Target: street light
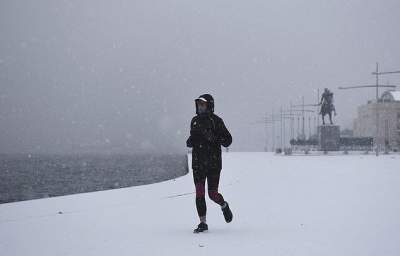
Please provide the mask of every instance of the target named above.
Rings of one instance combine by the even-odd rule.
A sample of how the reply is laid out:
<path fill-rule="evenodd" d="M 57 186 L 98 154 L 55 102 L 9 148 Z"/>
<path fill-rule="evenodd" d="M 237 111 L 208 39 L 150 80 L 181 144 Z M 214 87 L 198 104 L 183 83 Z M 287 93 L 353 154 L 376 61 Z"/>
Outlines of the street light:
<path fill-rule="evenodd" d="M 267 149 L 268 145 L 268 126 L 271 126 L 272 140 L 271 147 L 273 152 L 275 149 L 275 122 L 279 122 L 280 120 L 281 119 L 276 119 L 274 114 L 272 110 L 271 116 L 270 114 L 270 118 L 266 112 L 264 119 L 254 122 L 250 123 L 253 125 L 256 125 L 261 124 L 265 125 L 265 150 Z"/>
<path fill-rule="evenodd" d="M 376 66 L 376 71 L 371 74 L 376 76 L 376 96 L 377 100 L 376 111 L 376 139 L 378 139 L 379 131 L 379 122 L 378 101 L 378 92 L 379 76 L 382 75 L 393 74 L 400 73 L 400 71 L 393 71 L 379 72 L 379 65 L 377 61 Z M 378 149 L 376 149 L 376 155 L 378 155 Z M 377 148 L 379 147 L 376 144 Z"/>
<path fill-rule="evenodd" d="M 300 114 L 296 113 L 289 113 L 288 110 L 281 108 L 280 113 L 275 115 L 272 111 L 271 116 L 266 114 L 264 118 L 255 122 L 250 123 L 254 125 L 260 124 L 264 124 L 265 126 L 265 132 L 266 136 L 265 147 L 267 147 L 268 129 L 269 125 L 271 127 L 272 139 L 272 149 L 275 150 L 276 143 L 275 142 L 275 123 L 278 122 L 280 123 L 280 147 L 283 148 L 285 143 L 286 132 L 285 123 L 284 125 L 285 119 L 289 119 L 291 120 L 296 116 L 300 116 Z"/>
<path fill-rule="evenodd" d="M 375 144 L 376 156 L 380 155 L 379 154 L 378 142 L 379 130 L 379 113 L 378 109 L 379 93 L 378 89 L 381 88 L 395 88 L 398 86 L 396 85 L 379 85 L 379 76 L 381 75 L 397 73 L 400 73 L 400 71 L 379 72 L 379 65 L 380 64 L 376 63 L 376 71 L 371 73 L 376 76 L 376 81 L 375 85 L 360 85 L 354 86 L 338 87 L 338 89 L 349 89 L 370 88 L 376 88 L 376 111 L 375 109 L 376 115 L 376 125 L 375 140 Z"/>
<path fill-rule="evenodd" d="M 318 104 L 305 104 L 304 101 L 304 96 L 302 96 L 302 104 L 298 105 L 293 105 L 290 107 L 301 107 L 302 115 L 302 137 L 305 138 L 305 112 L 315 112 L 311 110 L 308 110 L 310 111 L 305 110 L 305 107 L 309 106 L 313 106 L 314 107 L 320 105 Z"/>

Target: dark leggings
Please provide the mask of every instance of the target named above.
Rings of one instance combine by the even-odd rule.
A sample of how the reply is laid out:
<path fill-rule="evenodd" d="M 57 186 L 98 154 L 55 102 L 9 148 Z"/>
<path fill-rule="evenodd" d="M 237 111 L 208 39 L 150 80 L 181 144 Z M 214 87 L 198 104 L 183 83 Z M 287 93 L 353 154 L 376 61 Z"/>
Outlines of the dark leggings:
<path fill-rule="evenodd" d="M 224 199 L 222 195 L 218 191 L 219 182 L 220 178 L 220 170 L 211 170 L 207 172 L 194 171 L 193 173 L 196 190 L 196 206 L 199 218 L 200 217 L 206 216 L 207 206 L 206 208 L 205 193 L 205 183 L 207 179 L 208 186 L 208 195 L 211 200 L 218 204 L 222 206 L 224 203 Z"/>

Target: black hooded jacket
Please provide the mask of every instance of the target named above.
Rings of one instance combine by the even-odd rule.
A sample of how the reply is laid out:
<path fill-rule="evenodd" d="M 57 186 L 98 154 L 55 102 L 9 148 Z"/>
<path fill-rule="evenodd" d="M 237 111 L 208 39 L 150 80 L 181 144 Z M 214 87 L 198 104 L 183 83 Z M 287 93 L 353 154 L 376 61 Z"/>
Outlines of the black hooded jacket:
<path fill-rule="evenodd" d="M 227 129 L 222 119 L 215 114 L 214 113 L 214 101 L 212 96 L 208 94 L 203 94 L 196 101 L 203 97 L 207 102 L 207 111 L 203 114 L 199 114 L 196 103 L 196 116 L 192 118 L 189 138 L 187 140 L 187 147 L 193 148 L 192 153 L 192 167 L 194 171 L 198 171 L 214 169 L 221 170 L 222 168 L 221 149 L 221 145 L 225 147 L 231 146 L 232 138 L 230 133 Z"/>

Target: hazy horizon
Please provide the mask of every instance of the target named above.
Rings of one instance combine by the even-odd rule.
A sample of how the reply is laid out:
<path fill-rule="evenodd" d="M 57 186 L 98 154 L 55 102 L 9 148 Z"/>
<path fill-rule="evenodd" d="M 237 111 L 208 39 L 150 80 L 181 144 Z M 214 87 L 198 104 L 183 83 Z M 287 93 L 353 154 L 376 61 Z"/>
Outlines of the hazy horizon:
<path fill-rule="evenodd" d="M 262 119 L 265 114 L 293 104 L 300 104 L 304 94 L 306 104 L 317 103 L 317 90 L 329 87 L 334 93 L 338 115 L 335 120 L 342 128 L 350 128 L 358 106 L 375 97 L 374 89 L 340 91 L 337 86 L 368 84 L 375 84 L 375 78 L 372 74 L 378 61 L 382 71 L 400 70 L 400 60 L 398 24 L 400 24 L 400 2 L 395 0 L 379 1 L 283 1 L 276 2 L 258 1 L 239 2 L 233 1 L 111 1 L 18 1 L 4 0 L 0 5 L 0 152 L 52 152 L 56 153 L 89 152 L 135 153 L 140 152 L 185 152 L 190 120 L 195 113 L 193 100 L 202 93 L 210 93 L 214 96 L 216 113 L 223 118 L 233 137 L 232 151 L 263 151 L 265 142 L 265 126 L 252 124 Z M 381 83 L 400 84 L 400 74 L 381 77 Z"/>

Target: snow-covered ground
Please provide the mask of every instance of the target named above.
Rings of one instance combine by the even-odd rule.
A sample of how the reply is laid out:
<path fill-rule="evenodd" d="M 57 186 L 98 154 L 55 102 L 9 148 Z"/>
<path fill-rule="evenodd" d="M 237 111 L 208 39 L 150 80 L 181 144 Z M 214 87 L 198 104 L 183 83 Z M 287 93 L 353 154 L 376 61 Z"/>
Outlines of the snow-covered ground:
<path fill-rule="evenodd" d="M 14 203 L 0 205 L 0 256 L 24 255 L 52 256 L 59 255 L 136 255 L 289 255 L 364 255 L 400 255 L 400 156 L 383 155 L 378 158 L 372 155 L 300 156 L 277 156 L 267 153 L 227 153 L 223 155 L 224 165 L 220 190 L 233 209 L 234 219 L 229 225 L 225 223 L 219 207 L 208 200 L 208 221 L 210 232 L 203 234 L 193 234 L 192 230 L 198 223 L 194 202 L 194 189 L 191 173 L 178 179 L 150 185 Z"/>

